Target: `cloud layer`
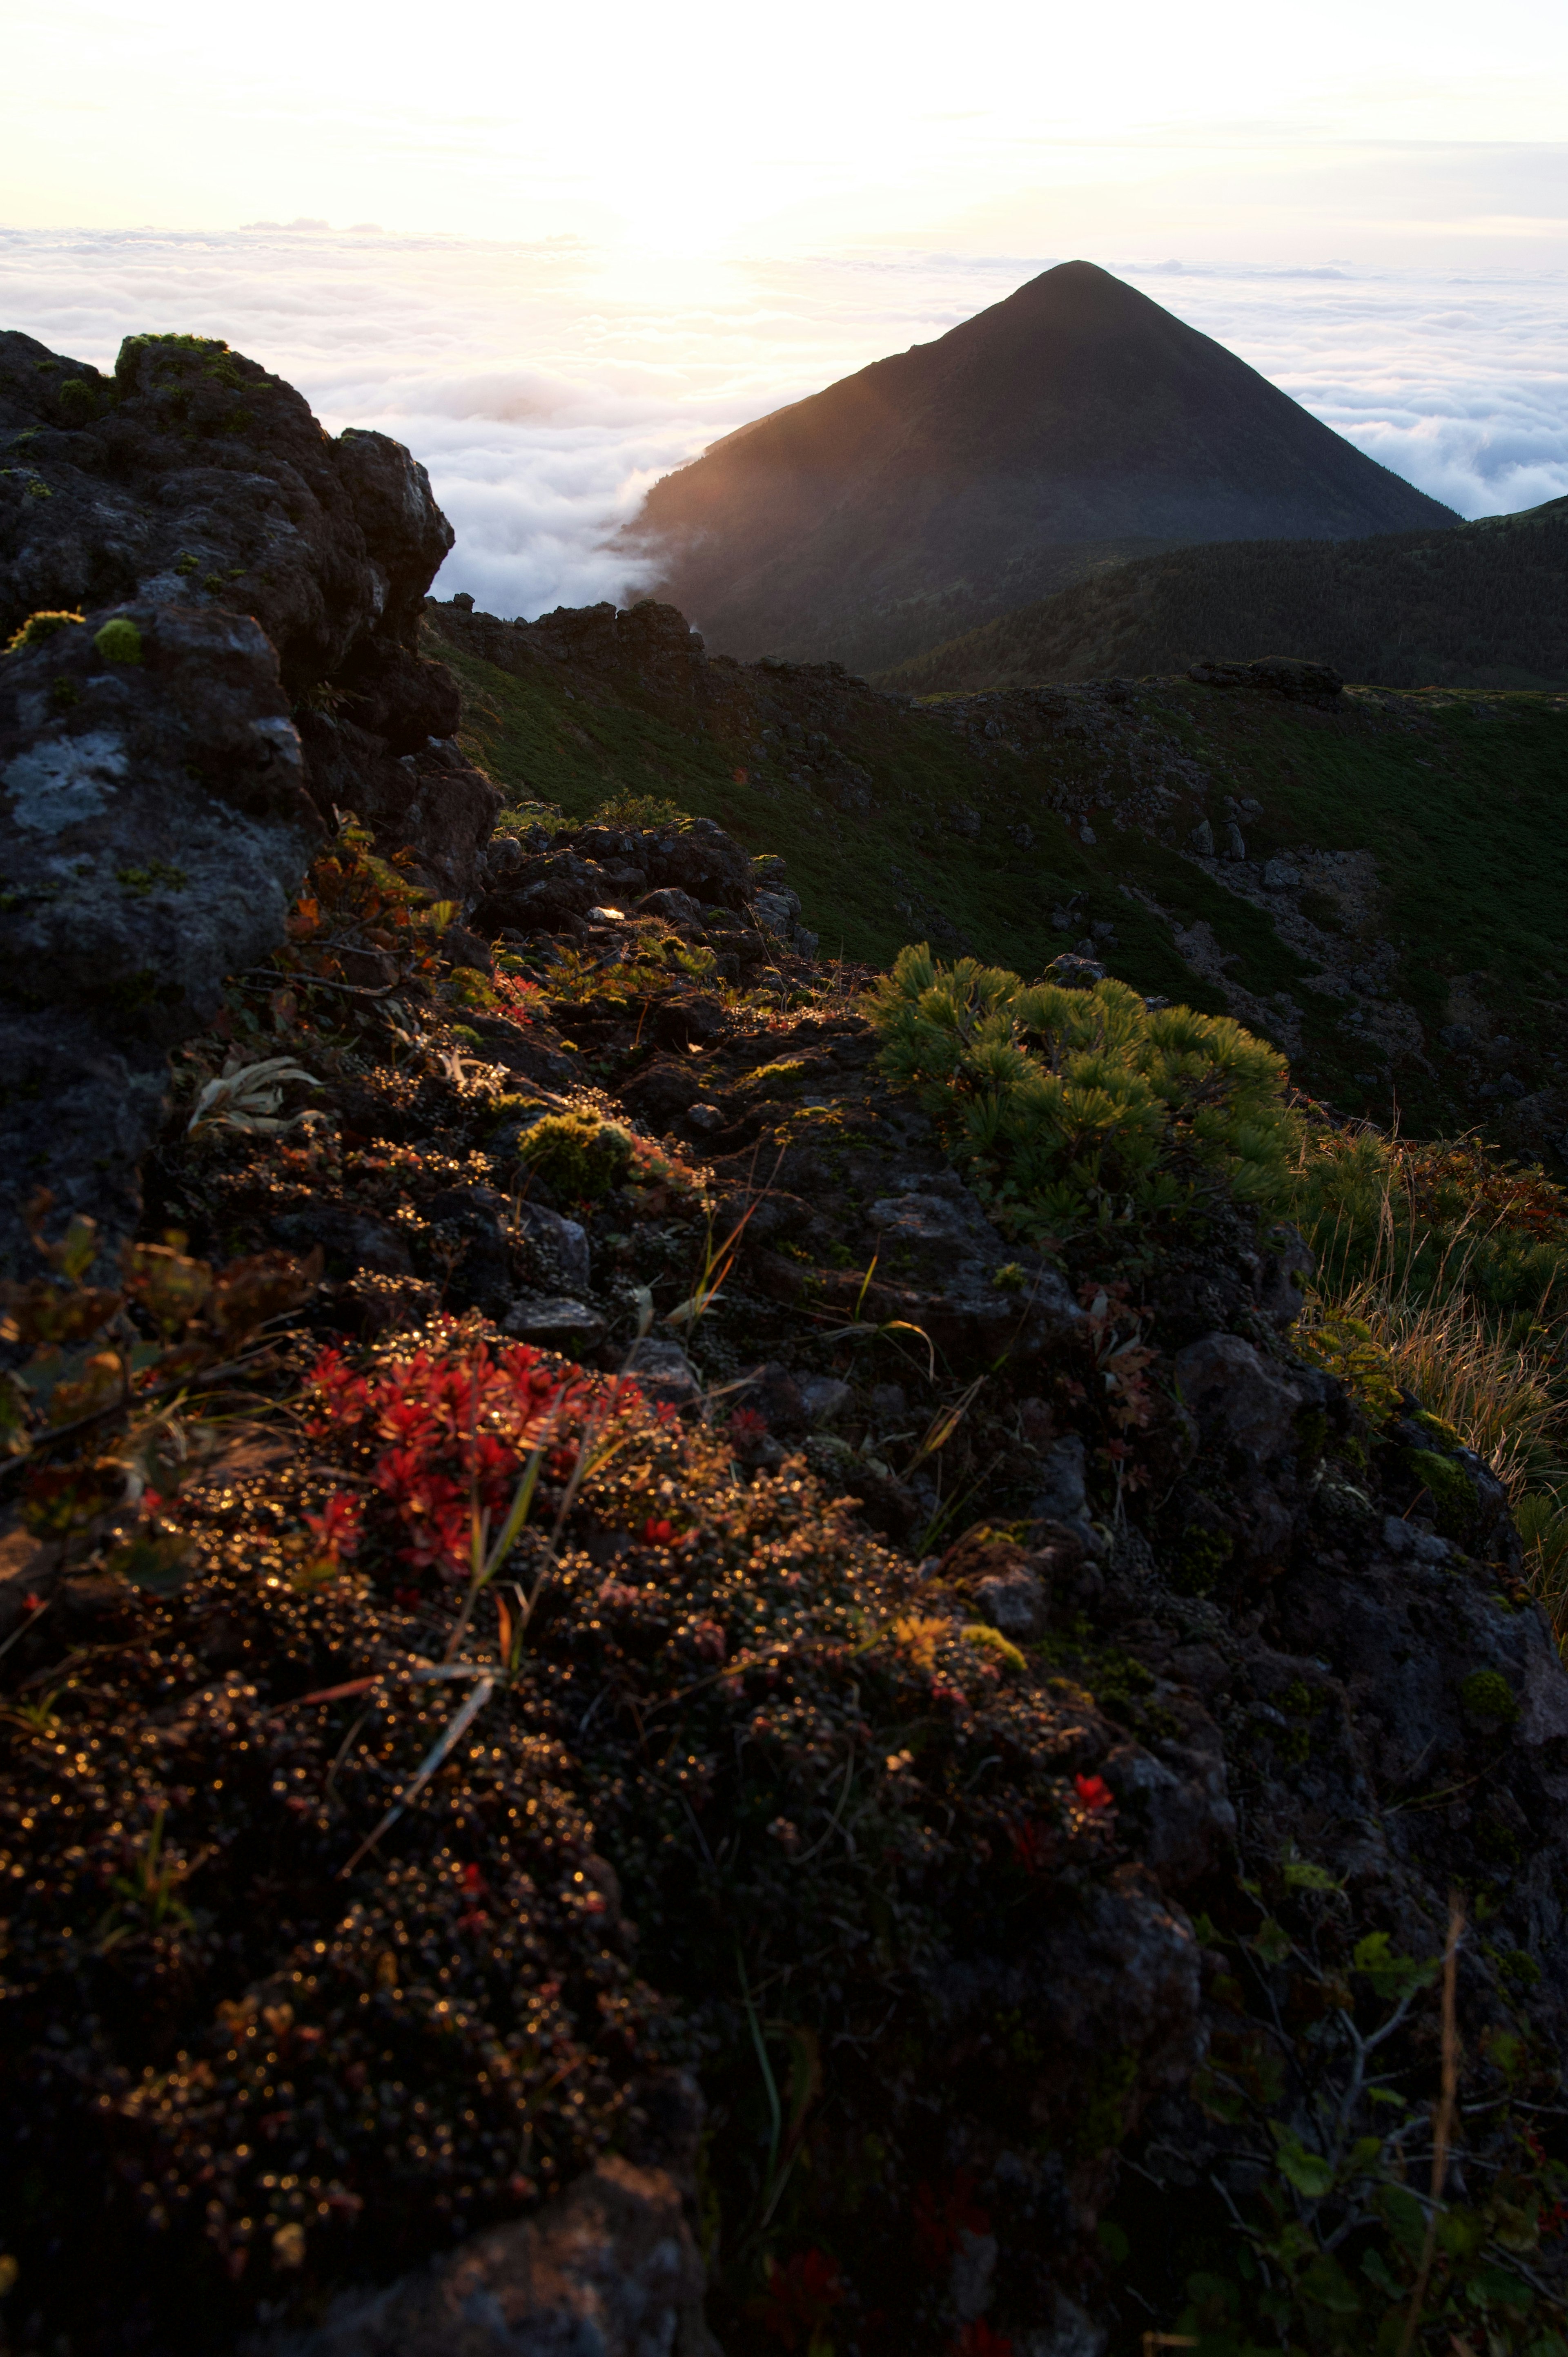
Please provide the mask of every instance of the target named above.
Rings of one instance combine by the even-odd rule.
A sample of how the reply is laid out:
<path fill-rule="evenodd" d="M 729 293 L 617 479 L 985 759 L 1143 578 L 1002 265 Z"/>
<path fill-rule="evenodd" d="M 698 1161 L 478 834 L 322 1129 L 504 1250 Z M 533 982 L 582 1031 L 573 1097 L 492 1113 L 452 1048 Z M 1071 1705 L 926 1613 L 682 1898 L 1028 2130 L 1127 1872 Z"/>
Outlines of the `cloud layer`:
<path fill-rule="evenodd" d="M 218 234 L 0 232 L 0 323 L 104 366 L 125 333 L 168 328 L 223 337 L 298 386 L 328 426 L 377 425 L 404 440 L 425 463 L 458 539 L 440 582 L 507 616 L 624 593 L 628 570 L 605 544 L 652 480 L 733 427 L 890 352 L 935 337 L 1060 257 L 868 251 L 809 259 L 681 263 L 594 248 L 569 237 L 527 245 L 337 231 L 305 221 Z M 1330 262 L 1275 268 L 1097 256 L 1188 322 L 1230 347 L 1359 447 L 1467 516 L 1516 509 L 1568 493 L 1568 339 L 1561 271 L 1505 269 L 1481 279 Z"/>

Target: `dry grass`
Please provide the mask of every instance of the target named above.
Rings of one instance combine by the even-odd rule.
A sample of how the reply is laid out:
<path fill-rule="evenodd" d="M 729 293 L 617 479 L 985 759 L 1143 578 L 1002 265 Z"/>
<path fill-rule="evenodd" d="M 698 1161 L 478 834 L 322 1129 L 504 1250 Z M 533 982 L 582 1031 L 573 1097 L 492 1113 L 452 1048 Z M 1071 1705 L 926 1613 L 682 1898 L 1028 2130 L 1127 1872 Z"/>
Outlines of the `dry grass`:
<path fill-rule="evenodd" d="M 1327 1198 L 1317 1194 L 1318 1222 L 1309 1232 L 1319 1264 L 1319 1289 L 1305 1313 L 1303 1340 L 1310 1350 L 1315 1333 L 1355 1334 L 1354 1366 L 1345 1370 L 1354 1388 L 1359 1372 L 1380 1408 L 1391 1383 L 1406 1389 L 1492 1468 L 1506 1488 L 1524 1543 L 1528 1574 L 1568 1652 L 1568 1291 L 1560 1284 L 1561 1254 L 1543 1240 L 1541 1212 L 1550 1182 L 1529 1181 L 1529 1222 L 1520 1219 L 1520 1181 L 1487 1171 L 1455 1217 L 1435 1218 L 1429 1172 L 1439 1156 L 1450 1188 L 1462 1148 L 1416 1147 L 1369 1135 L 1344 1143 L 1333 1157 L 1338 1185 Z M 1541 1286 L 1535 1297 L 1499 1302 L 1497 1270 L 1517 1239 L 1528 1251 Z M 1323 1146 L 1304 1148 L 1303 1178 L 1313 1152 L 1323 1168 Z"/>

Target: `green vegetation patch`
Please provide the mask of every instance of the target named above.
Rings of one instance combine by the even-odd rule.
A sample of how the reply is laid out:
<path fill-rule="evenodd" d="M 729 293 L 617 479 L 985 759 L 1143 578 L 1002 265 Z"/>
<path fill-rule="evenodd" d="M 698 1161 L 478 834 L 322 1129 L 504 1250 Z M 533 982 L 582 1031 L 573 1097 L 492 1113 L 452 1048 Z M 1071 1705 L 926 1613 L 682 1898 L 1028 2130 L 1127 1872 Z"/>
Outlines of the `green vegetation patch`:
<path fill-rule="evenodd" d="M 1177 1211 L 1191 1200 L 1197 1180 L 1219 1180 L 1241 1200 L 1272 1204 L 1285 1193 L 1297 1126 L 1284 1102 L 1285 1070 L 1278 1053 L 1232 1022 L 1179 1007 L 1153 1012 L 1128 985 L 1108 980 L 1084 991 L 1047 984 L 1026 988 L 1017 975 L 965 960 L 944 969 L 924 946 L 906 949 L 868 1002 L 884 1046 L 881 1065 L 892 1081 L 915 1089 L 948 1131 L 950 1146 L 1007 1226 L 1041 1243 L 1107 1219 L 1119 1200 L 1139 1214 Z"/>

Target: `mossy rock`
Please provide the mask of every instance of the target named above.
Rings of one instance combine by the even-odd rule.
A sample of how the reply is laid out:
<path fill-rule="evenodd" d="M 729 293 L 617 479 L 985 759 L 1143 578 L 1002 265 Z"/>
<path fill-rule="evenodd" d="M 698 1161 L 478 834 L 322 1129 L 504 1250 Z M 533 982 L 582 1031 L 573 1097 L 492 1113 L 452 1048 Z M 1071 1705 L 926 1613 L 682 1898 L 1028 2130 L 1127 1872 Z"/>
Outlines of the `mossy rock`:
<path fill-rule="evenodd" d="M 1462 1538 L 1476 1516 L 1477 1496 L 1473 1479 L 1461 1461 L 1433 1450 L 1409 1449 L 1405 1458 L 1412 1475 L 1421 1481 L 1434 1501 L 1435 1521 L 1444 1535 L 1455 1540 Z"/>

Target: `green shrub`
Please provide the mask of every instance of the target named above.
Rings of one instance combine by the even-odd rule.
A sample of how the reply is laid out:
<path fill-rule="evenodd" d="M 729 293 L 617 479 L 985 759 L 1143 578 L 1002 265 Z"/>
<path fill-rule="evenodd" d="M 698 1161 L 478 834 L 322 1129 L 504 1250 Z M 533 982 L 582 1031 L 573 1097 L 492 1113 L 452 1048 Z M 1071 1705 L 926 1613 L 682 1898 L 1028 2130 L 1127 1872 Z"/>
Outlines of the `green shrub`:
<path fill-rule="evenodd" d="M 137 627 L 125 616 L 112 617 L 96 633 L 93 641 L 96 651 L 106 661 L 130 664 L 142 662 L 142 638 Z"/>
<path fill-rule="evenodd" d="M 632 1139 L 624 1128 L 585 1111 L 549 1116 L 534 1125 L 520 1141 L 519 1155 L 553 1190 L 568 1200 L 596 1200 L 607 1194 L 628 1175 L 632 1160 Z"/>
<path fill-rule="evenodd" d="M 59 389 L 59 404 L 62 418 L 68 426 L 78 427 L 91 424 L 99 414 L 102 398 L 100 388 L 89 380 L 81 377 L 73 377 L 63 381 Z"/>
<path fill-rule="evenodd" d="M 871 994 L 868 1011 L 884 1039 L 880 1066 L 892 1081 L 915 1089 L 946 1131 L 949 1149 L 1012 1232 L 1058 1239 L 1126 1213 L 1179 1210 L 1206 1179 L 1248 1200 L 1270 1206 L 1283 1199 L 1297 1146 L 1295 1120 L 1284 1103 L 1285 1066 L 1276 1051 L 1228 1018 L 1206 1017 L 1182 1006 L 1153 1012 L 1130 986 L 1107 979 L 1084 991 L 1045 982 L 1026 987 L 1017 975 L 966 959 L 943 968 L 924 944 L 905 949 Z"/>

